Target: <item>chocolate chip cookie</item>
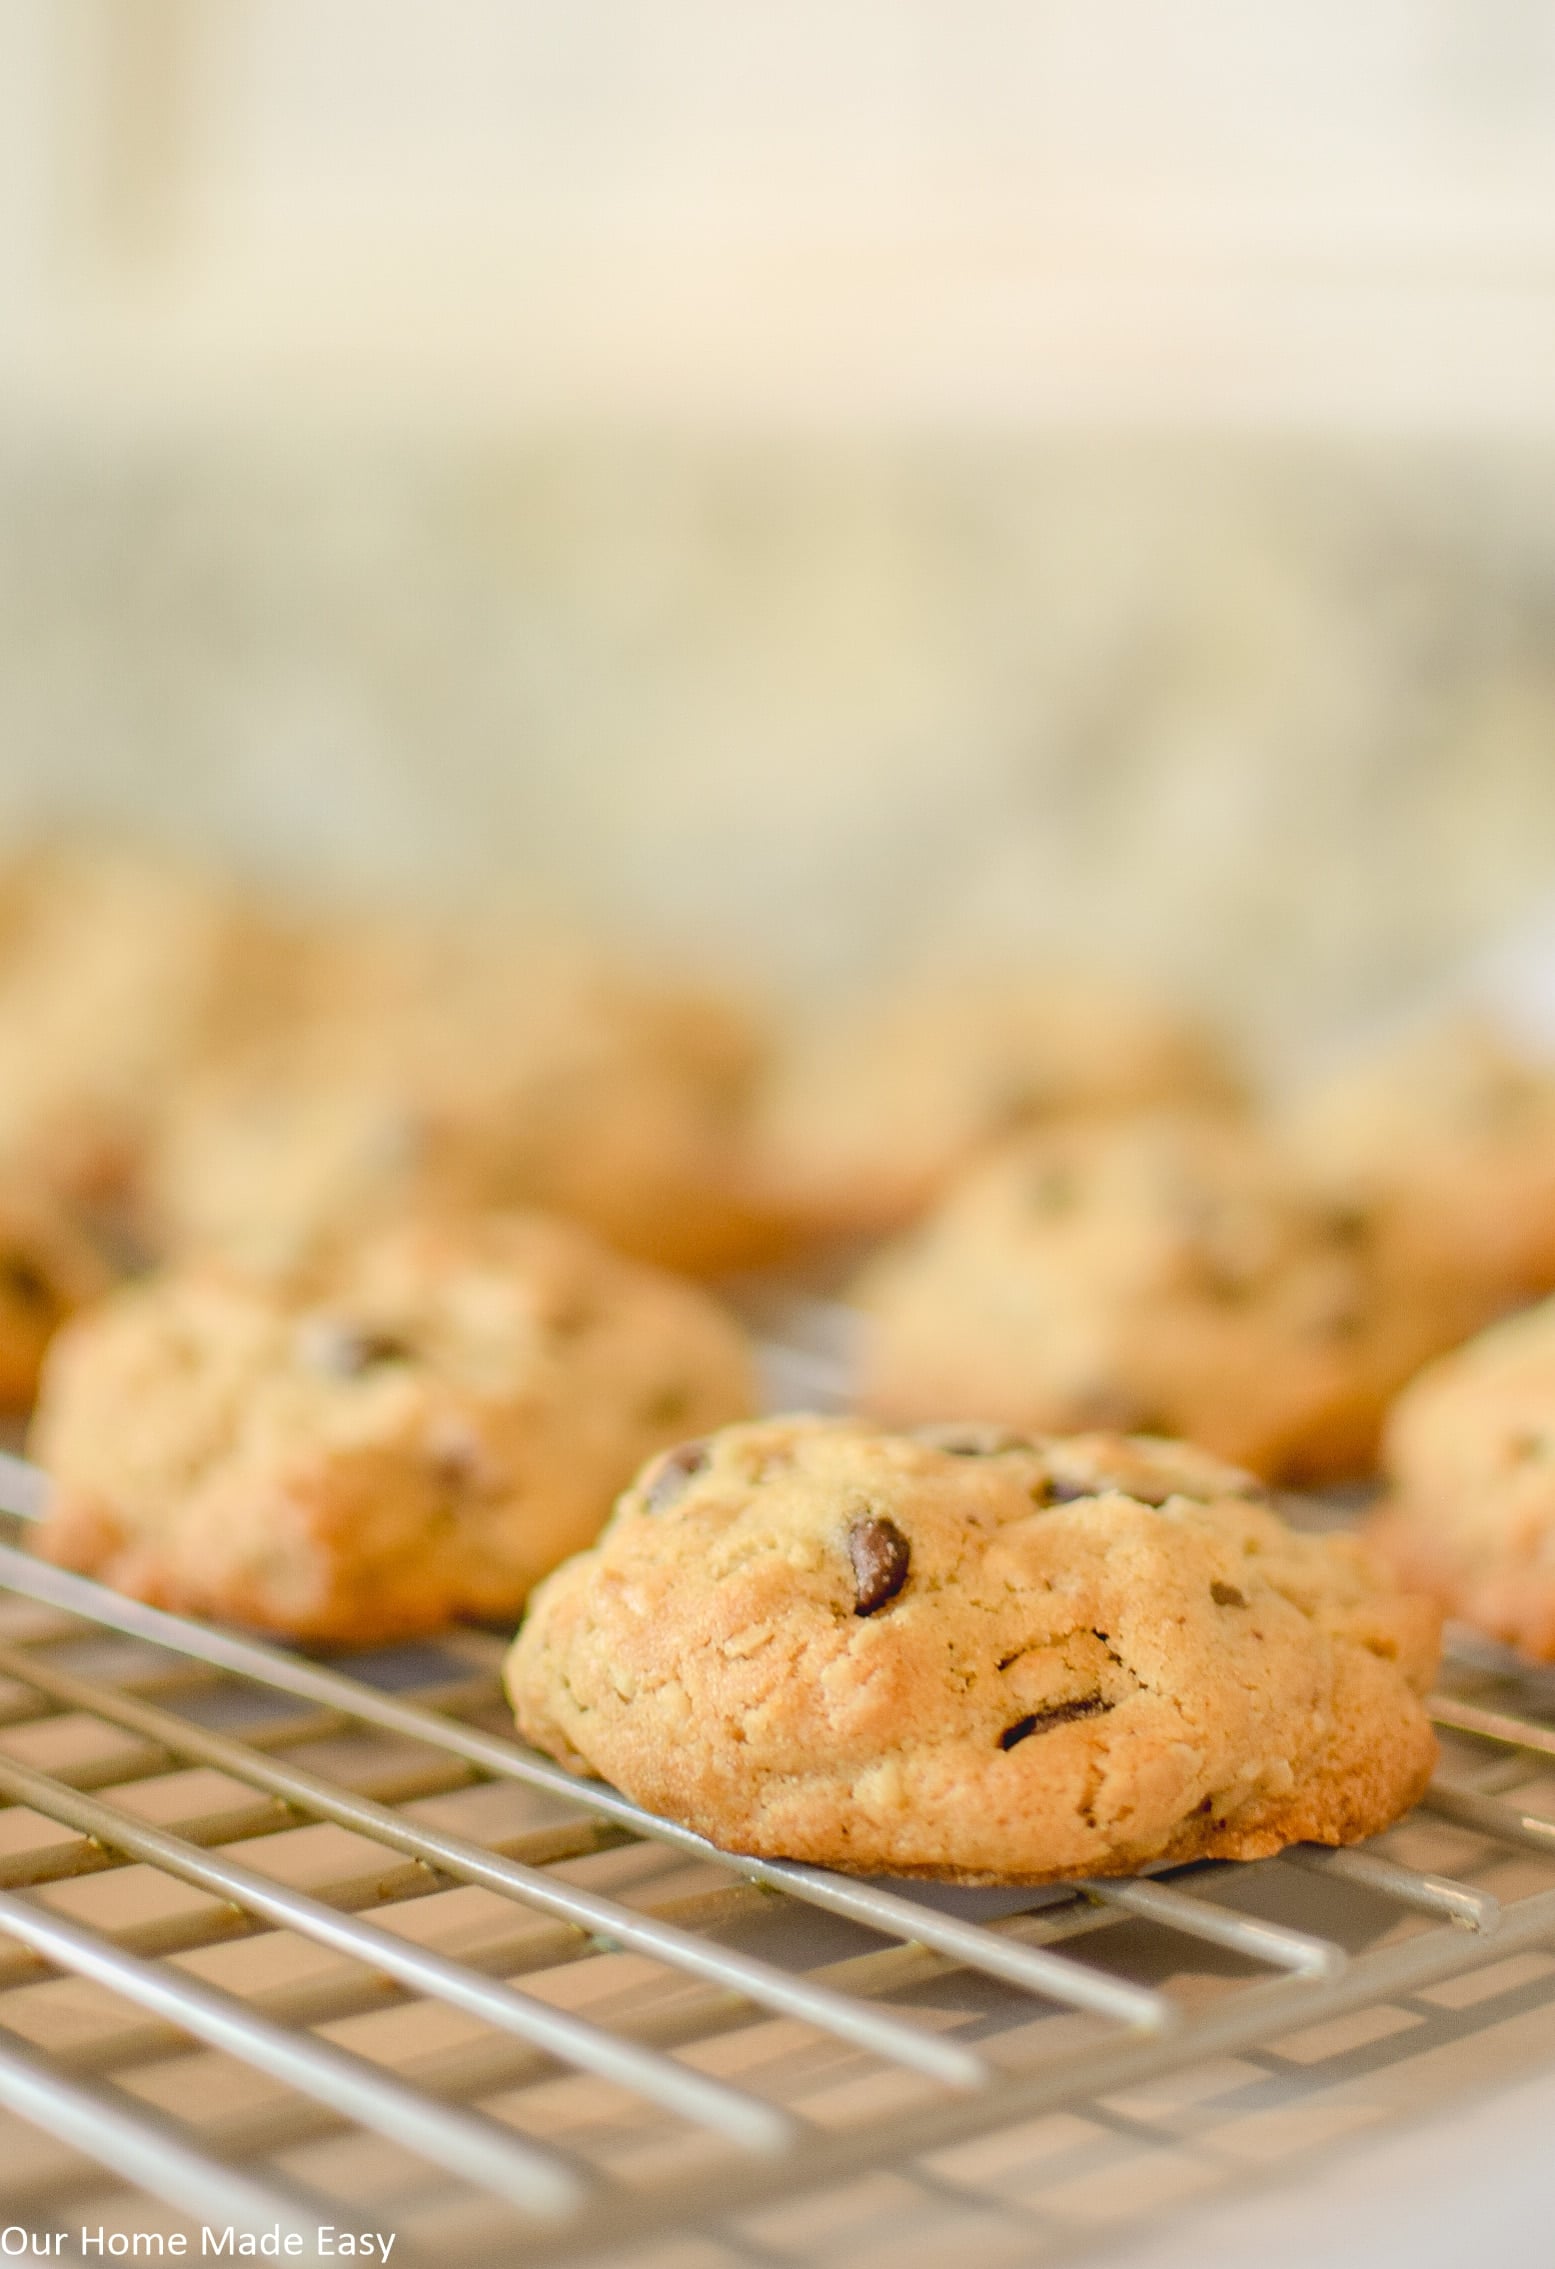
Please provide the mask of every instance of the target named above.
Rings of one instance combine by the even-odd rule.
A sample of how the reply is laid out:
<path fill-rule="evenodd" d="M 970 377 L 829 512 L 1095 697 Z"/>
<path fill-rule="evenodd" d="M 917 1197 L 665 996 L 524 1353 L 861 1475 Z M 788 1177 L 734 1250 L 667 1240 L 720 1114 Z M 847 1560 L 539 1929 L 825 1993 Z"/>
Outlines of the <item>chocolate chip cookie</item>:
<path fill-rule="evenodd" d="M 928 1220 L 864 1271 L 853 1292 L 863 1315 L 860 1400 L 886 1419 L 916 1421 L 955 1411 L 1057 1431 L 1104 1425 L 1184 1436 L 1269 1477 L 1305 1481 L 1348 1476 L 1370 1466 L 1385 1402 L 1411 1372 L 1478 1322 L 1420 1220 L 1399 1218 L 1382 1201 L 1340 1203 L 1309 1187 L 1257 1133 L 1219 1119 L 1164 1113 L 1104 1127 L 1073 1126 L 1017 1139 L 972 1171 Z"/>
<path fill-rule="evenodd" d="M 736 1425 L 671 1451 L 645 1468 L 598 1542 L 539 1587 L 507 1666 L 520 1731 L 539 1747 L 732 1850 L 872 1873 L 1020 1883 L 1133 1871 L 1156 1862 L 1267 1856 L 1293 1840 L 1348 1843 L 1380 1830 L 1419 1798 L 1436 1749 L 1421 1699 L 1437 1661 L 1438 1617 L 1428 1601 L 1393 1590 L 1351 1538 L 1291 1533 L 1245 1475 L 1182 1445 L 1102 1435 L 1048 1442 L 981 1425 L 892 1434 L 858 1420 L 793 1419 Z"/>
<path fill-rule="evenodd" d="M 1351 1200 L 1408 1205 L 1428 1221 L 1453 1256 L 1467 1287 L 1478 1287 L 1479 1323 L 1555 1288 L 1555 1069 L 1537 1061 L 1487 1020 L 1464 1018 L 1438 1026 L 1299 1101 L 1291 1114 L 1289 1134 L 1314 1171 Z"/>
<path fill-rule="evenodd" d="M 1222 1052 L 1191 1020 L 1157 1000 L 1106 979 L 1050 974 L 1034 976 L 966 976 L 861 1005 L 801 1030 L 778 1058 L 757 1120 L 771 1175 L 792 1209 L 818 1232 L 843 1235 L 889 1229 L 917 1216 L 970 1160 L 1010 1132 L 1079 1114 L 1105 1114 L 1162 1101 L 1231 1102 L 1238 1086 Z"/>
<path fill-rule="evenodd" d="M 1385 1435 L 1385 1464 L 1391 1487 L 1372 1524 L 1372 1542 L 1408 1581 L 1434 1593 L 1448 1612 L 1542 1661 L 1555 1660 L 1555 1302 L 1548 1302 L 1492 1328 L 1423 1371 L 1393 1406 Z"/>
<path fill-rule="evenodd" d="M 405 1212 L 536 1206 L 569 1214 L 632 1255 L 699 1274 L 762 1257 L 787 1233 L 747 1169 L 742 1115 L 760 1044 L 753 1024 L 730 1004 L 669 981 L 638 980 L 590 953 L 483 931 L 375 934 L 322 941 L 317 979 L 292 1024 L 188 1086 L 176 1103 L 148 1177 L 148 1238 L 171 1253 L 221 1252 L 253 1267 L 287 1267 Z"/>
<path fill-rule="evenodd" d="M 225 880 L 169 860 L 125 849 L 77 846 L 30 853 L 0 878 L 0 1162 L 71 1201 L 111 1206 L 129 1202 L 145 1153 L 171 1097 L 203 1063 L 264 1021 L 284 942 L 271 918 Z"/>
<path fill-rule="evenodd" d="M 120 1293 L 62 1334 L 47 1364 L 31 1448 L 55 1484 L 36 1547 L 48 1557 L 168 1607 L 317 1639 L 366 1641 L 433 1628 L 456 1616 L 511 1618 L 538 1576 L 594 1535 L 617 1493 L 651 1450 L 753 1408 L 751 1367 L 739 1330 L 701 1291 L 612 1254 L 579 1227 L 538 1216 L 505 1216 L 385 1232 L 305 1280 L 268 1279 L 192 1265 Z"/>

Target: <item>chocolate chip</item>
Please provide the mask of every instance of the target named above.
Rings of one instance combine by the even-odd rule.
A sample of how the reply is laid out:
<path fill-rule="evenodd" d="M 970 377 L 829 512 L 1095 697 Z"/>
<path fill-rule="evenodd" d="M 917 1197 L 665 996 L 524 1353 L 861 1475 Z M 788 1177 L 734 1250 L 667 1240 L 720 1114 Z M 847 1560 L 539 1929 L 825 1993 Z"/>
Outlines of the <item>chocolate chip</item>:
<path fill-rule="evenodd" d="M 299 1350 L 304 1361 L 317 1370 L 342 1378 L 355 1377 L 381 1365 L 409 1360 L 413 1351 L 403 1339 L 391 1333 L 335 1317 L 317 1316 L 306 1319 L 299 1332 Z"/>
<path fill-rule="evenodd" d="M 669 1382 L 652 1392 L 643 1405 L 641 1414 L 643 1423 L 650 1426 L 672 1426 L 685 1419 L 691 1413 L 691 1396 L 686 1387 L 678 1382 Z"/>
<path fill-rule="evenodd" d="M 889 1518 L 869 1514 L 854 1521 L 847 1532 L 847 1546 L 855 1581 L 855 1616 L 864 1617 L 874 1614 L 899 1593 L 909 1577 L 910 1547 L 907 1539 Z"/>
<path fill-rule="evenodd" d="M 1030 1437 L 1013 1430 L 990 1424 L 965 1423 L 930 1426 L 917 1429 L 917 1438 L 948 1454 L 963 1457 L 983 1457 L 1014 1451 L 1031 1451 L 1035 1446 Z"/>
<path fill-rule="evenodd" d="M 1098 1694 L 1085 1698 L 1052 1706 L 1025 1716 L 1006 1729 L 999 1737 L 999 1748 L 1008 1751 L 1034 1734 L 1043 1733 L 1063 1724 L 1107 1714 L 1116 1706 Z"/>
<path fill-rule="evenodd" d="M 706 1445 L 699 1441 L 691 1441 L 670 1449 L 656 1462 L 643 1486 L 642 1494 L 645 1510 L 657 1514 L 667 1509 L 683 1495 L 692 1478 L 707 1466 L 710 1457 Z"/>
<path fill-rule="evenodd" d="M 1242 1591 L 1234 1586 L 1218 1580 L 1211 1583 L 1211 1597 L 1215 1604 L 1224 1607 L 1246 1608 L 1248 1602 Z"/>
<path fill-rule="evenodd" d="M 53 1289 L 44 1275 L 34 1264 L 15 1254 L 0 1259 L 0 1287 L 6 1297 L 27 1308 L 42 1311 L 52 1311 L 57 1304 Z"/>

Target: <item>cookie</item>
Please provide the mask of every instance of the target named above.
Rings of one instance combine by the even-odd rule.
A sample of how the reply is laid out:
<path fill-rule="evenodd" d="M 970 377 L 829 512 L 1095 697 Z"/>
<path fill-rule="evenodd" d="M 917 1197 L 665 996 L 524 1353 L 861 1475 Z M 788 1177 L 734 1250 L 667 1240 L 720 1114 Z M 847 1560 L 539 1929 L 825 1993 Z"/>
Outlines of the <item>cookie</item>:
<path fill-rule="evenodd" d="M 736 1326 L 699 1290 L 615 1256 L 575 1225 L 532 1215 L 395 1229 L 363 1244 L 304 1282 L 189 1266 L 122 1292 L 65 1330 L 50 1352 L 30 1447 L 55 1484 L 35 1545 L 46 1556 L 166 1607 L 315 1639 L 365 1642 L 434 1628 L 457 1616 L 512 1618 L 536 1578 L 595 1534 L 617 1493 L 653 1449 L 750 1410 L 754 1389 L 746 1346 Z"/>
<path fill-rule="evenodd" d="M 1158 1001 L 1102 979 L 1051 975 L 951 980 L 842 1012 L 796 1036 L 778 1058 L 757 1122 L 769 1173 L 791 1208 L 820 1235 L 876 1234 L 917 1217 L 971 1159 L 1011 1132 L 1078 1114 L 1106 1114 L 1164 1101 L 1232 1102 L 1238 1089 L 1224 1056 L 1205 1032 Z"/>
<path fill-rule="evenodd" d="M 196 1067 L 265 1020 L 281 944 L 273 924 L 232 887 L 202 872 L 130 850 L 76 848 L 34 853 L 15 864 L 0 886 L 0 1162 L 72 1201 L 114 1205 L 126 1200 L 168 1099 Z"/>
<path fill-rule="evenodd" d="M 1308 1187 L 1255 1131 L 1212 1118 L 1163 1113 L 1105 1127 L 1076 1125 L 1018 1139 L 974 1169 L 922 1226 L 872 1262 L 852 1290 L 862 1314 L 859 1400 L 879 1416 L 912 1423 L 955 1411 L 1056 1432 L 1101 1425 L 1184 1436 L 1272 1479 L 1311 1481 L 1347 1477 L 1370 1467 L 1386 1400 L 1416 1368 L 1474 1326 L 1421 1223 L 1396 1218 L 1385 1205 L 1334 1204 Z"/>
<path fill-rule="evenodd" d="M 626 977 L 596 957 L 477 933 L 342 940 L 324 955 L 310 1001 L 291 1027 L 190 1085 L 173 1107 L 148 1179 L 148 1237 L 164 1252 L 220 1252 L 249 1266 L 285 1268 L 405 1212 L 535 1206 L 570 1214 L 632 1256 L 702 1274 L 765 1256 L 786 1232 L 746 1172 L 742 1115 L 759 1043 L 753 1026 L 730 1005 L 691 989 Z"/>
<path fill-rule="evenodd" d="M 0 1182 L 0 1411 L 13 1414 L 28 1410 L 33 1401 L 46 1348 L 68 1318 L 109 1291 L 115 1274 L 93 1238 L 66 1207 L 35 1187 Z"/>
<path fill-rule="evenodd" d="M 1555 1070 L 1536 1061 L 1489 1021 L 1465 1018 L 1442 1025 L 1300 1100 L 1291 1112 L 1289 1134 L 1312 1168 L 1344 1196 L 1366 1203 L 1380 1199 L 1416 1208 L 1451 1250 L 1467 1285 L 1479 1287 L 1479 1322 L 1555 1288 Z"/>
<path fill-rule="evenodd" d="M 1373 1544 L 1408 1581 L 1432 1593 L 1449 1613 L 1541 1661 L 1555 1661 L 1555 1302 L 1548 1302 L 1492 1328 L 1423 1371 L 1393 1406 L 1385 1435 L 1385 1466 L 1391 1488 L 1370 1525 Z"/>
<path fill-rule="evenodd" d="M 1429 1602 L 1394 1591 L 1351 1538 L 1291 1533 L 1245 1476 L 1181 1445 L 1099 1435 L 1055 1443 L 974 1425 L 917 1438 L 850 1420 L 796 1419 L 738 1425 L 671 1451 L 644 1470 L 598 1542 L 541 1585 L 508 1661 L 507 1684 L 525 1739 L 731 1850 L 845 1869 L 981 1883 L 1037 1883 L 1204 1858 L 1261 1858 L 1296 1840 L 1349 1843 L 1381 1830 L 1424 1792 L 1436 1747 L 1421 1700 L 1436 1662 L 1439 1621 Z"/>

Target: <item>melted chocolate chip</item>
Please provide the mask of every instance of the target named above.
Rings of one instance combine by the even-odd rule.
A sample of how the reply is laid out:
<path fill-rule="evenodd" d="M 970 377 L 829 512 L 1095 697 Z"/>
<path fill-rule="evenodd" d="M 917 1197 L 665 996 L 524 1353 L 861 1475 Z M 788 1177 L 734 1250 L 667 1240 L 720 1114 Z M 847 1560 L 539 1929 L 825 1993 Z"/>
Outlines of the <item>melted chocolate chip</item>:
<path fill-rule="evenodd" d="M 301 1355 L 311 1367 L 339 1378 L 357 1377 L 381 1365 L 409 1360 L 413 1350 L 400 1336 L 335 1317 L 319 1316 L 307 1319 L 299 1336 Z"/>
<path fill-rule="evenodd" d="M 1033 1735 L 1043 1733 L 1063 1724 L 1107 1714 L 1115 1705 L 1098 1694 L 1077 1700 L 1055 1705 L 1023 1717 L 1007 1728 L 999 1737 L 999 1747 L 1006 1752 Z"/>
<path fill-rule="evenodd" d="M 910 1547 L 907 1539 L 889 1518 L 870 1514 L 854 1521 L 847 1532 L 847 1546 L 855 1581 L 855 1616 L 867 1617 L 881 1609 L 903 1589 L 910 1570 Z"/>
<path fill-rule="evenodd" d="M 658 1460 L 642 1490 L 644 1508 L 651 1513 L 659 1513 L 667 1509 L 683 1495 L 692 1478 L 709 1464 L 709 1453 L 705 1444 L 699 1441 L 690 1441 L 669 1450 Z"/>
<path fill-rule="evenodd" d="M 1235 1586 L 1217 1580 L 1211 1583 L 1211 1596 L 1214 1603 L 1223 1607 L 1246 1608 L 1248 1602 L 1243 1592 Z"/>

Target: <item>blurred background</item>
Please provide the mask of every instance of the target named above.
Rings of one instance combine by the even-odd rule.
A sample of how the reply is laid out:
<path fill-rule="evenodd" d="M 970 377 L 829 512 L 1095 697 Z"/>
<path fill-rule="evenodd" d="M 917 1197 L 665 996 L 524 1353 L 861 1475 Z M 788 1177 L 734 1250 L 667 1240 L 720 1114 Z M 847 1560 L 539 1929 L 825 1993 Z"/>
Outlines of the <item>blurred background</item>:
<path fill-rule="evenodd" d="M 13 834 L 78 820 L 223 852 L 264 875 L 573 909 L 628 935 L 692 945 L 801 991 L 931 952 L 1040 947 L 1165 974 L 1280 1051 L 1383 1017 L 1536 912 L 1555 883 L 1555 14 L 1536 0 L 1318 0 L 1273 11 L 1195 0 L 792 0 L 780 10 L 595 0 L 0 0 L 0 824 Z"/>

